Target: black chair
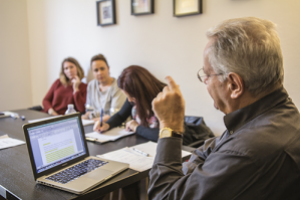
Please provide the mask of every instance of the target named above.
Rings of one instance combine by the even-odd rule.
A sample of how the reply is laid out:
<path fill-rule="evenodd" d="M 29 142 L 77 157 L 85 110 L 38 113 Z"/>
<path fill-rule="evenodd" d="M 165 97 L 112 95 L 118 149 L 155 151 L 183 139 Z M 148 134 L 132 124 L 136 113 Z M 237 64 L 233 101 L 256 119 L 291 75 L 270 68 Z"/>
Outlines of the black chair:
<path fill-rule="evenodd" d="M 28 108 L 29 110 L 42 111 L 43 111 L 43 107 L 39 105 L 37 106 L 35 106 Z"/>

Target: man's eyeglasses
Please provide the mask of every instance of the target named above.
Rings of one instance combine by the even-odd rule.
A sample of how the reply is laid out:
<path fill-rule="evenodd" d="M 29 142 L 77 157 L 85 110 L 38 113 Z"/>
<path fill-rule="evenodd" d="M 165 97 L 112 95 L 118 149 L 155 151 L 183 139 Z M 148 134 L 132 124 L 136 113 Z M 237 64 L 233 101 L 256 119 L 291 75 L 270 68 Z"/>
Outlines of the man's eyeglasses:
<path fill-rule="evenodd" d="M 216 76 L 223 75 L 223 73 L 215 74 L 208 74 L 210 75 L 206 74 L 205 73 L 203 68 L 201 68 L 198 72 L 197 74 L 198 78 L 201 82 L 204 82 L 204 79 L 209 78 L 211 76 Z"/>

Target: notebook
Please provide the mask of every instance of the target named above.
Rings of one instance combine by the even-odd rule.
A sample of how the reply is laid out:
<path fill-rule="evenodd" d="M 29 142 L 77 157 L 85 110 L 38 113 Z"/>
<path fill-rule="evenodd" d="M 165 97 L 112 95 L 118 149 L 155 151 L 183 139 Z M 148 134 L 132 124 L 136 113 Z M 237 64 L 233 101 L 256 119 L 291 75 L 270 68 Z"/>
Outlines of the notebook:
<path fill-rule="evenodd" d="M 35 181 L 38 183 L 63 190 L 77 194 L 81 194 L 128 168 L 128 164 L 108 160 L 90 156 L 88 150 L 81 119 L 80 113 L 75 113 L 51 119 L 23 125 L 23 130 L 25 135 L 26 143 L 29 154 L 30 160 Z"/>

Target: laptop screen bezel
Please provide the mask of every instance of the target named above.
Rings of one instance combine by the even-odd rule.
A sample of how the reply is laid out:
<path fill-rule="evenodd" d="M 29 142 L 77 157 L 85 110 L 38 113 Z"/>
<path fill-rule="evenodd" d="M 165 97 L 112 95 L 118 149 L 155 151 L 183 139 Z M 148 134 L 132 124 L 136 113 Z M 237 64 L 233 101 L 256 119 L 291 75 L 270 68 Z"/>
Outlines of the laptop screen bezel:
<path fill-rule="evenodd" d="M 33 123 L 25 124 L 23 125 L 23 129 L 26 141 L 26 145 L 27 147 L 30 160 L 33 174 L 34 176 L 34 180 L 36 180 L 41 177 L 55 172 L 61 169 L 69 166 L 86 158 L 87 157 L 89 157 L 89 153 L 86 140 L 85 137 L 85 133 L 83 127 L 80 113 L 73 113 L 75 114 L 71 114 L 46 120 Z M 82 135 L 84 145 L 86 152 L 87 153 L 83 155 L 76 158 L 72 160 L 58 165 L 50 169 L 48 169 L 40 173 L 37 173 L 37 171 L 33 154 L 31 146 L 31 143 L 28 131 L 28 128 L 30 128 L 38 126 L 55 122 L 71 118 L 75 118 L 73 117 L 77 117 L 80 127 L 80 131 Z"/>

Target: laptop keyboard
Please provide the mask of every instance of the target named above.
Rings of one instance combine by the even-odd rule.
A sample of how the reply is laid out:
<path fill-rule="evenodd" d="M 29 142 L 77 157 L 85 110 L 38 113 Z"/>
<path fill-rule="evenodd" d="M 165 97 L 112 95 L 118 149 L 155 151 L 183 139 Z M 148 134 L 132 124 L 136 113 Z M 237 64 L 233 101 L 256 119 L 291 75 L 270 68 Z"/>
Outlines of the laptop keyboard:
<path fill-rule="evenodd" d="M 108 162 L 103 161 L 94 159 L 90 159 L 76 165 L 65 170 L 55 174 L 45 179 L 50 180 L 60 183 L 65 184 L 75 179 L 100 167 L 108 163 Z"/>

